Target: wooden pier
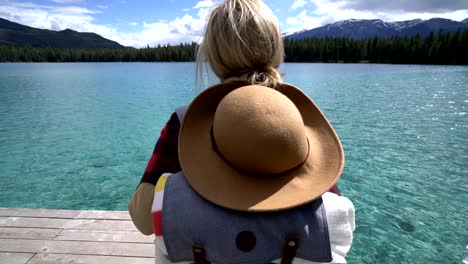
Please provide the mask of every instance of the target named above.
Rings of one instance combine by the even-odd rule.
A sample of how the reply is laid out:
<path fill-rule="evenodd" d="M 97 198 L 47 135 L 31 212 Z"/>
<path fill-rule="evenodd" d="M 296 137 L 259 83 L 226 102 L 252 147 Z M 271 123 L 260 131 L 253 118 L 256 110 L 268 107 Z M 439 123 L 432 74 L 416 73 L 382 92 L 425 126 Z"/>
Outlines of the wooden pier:
<path fill-rule="evenodd" d="M 134 228 L 127 211 L 90 211 L 0 208 L 0 263 L 9 264 L 70 263 L 97 264 L 150 264 L 154 263 L 154 251 L 153 236 L 144 236 Z"/>

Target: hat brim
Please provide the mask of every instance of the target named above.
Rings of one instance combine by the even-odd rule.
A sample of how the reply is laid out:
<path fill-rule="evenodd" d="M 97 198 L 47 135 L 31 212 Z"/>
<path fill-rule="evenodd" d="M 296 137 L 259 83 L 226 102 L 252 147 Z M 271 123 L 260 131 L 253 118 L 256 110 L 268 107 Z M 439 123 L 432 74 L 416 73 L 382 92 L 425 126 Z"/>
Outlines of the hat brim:
<path fill-rule="evenodd" d="M 238 171 L 225 162 L 213 149 L 210 133 L 217 107 L 222 98 L 234 89 L 250 84 L 245 82 L 233 82 L 213 86 L 205 90 L 195 98 L 187 110 L 180 130 L 178 147 L 180 164 L 185 177 L 193 189 L 204 198 L 213 203 L 226 208 L 243 211 L 272 211 L 292 208 L 304 204 L 317 198 L 327 191 L 337 182 L 344 168 L 344 152 L 340 141 L 333 128 L 321 111 L 310 98 L 299 89 L 289 84 L 281 84 L 278 90 L 290 99 L 296 106 L 302 115 L 310 145 L 310 153 L 305 163 L 300 167 L 284 174 L 271 177 L 261 177 L 249 175 Z"/>

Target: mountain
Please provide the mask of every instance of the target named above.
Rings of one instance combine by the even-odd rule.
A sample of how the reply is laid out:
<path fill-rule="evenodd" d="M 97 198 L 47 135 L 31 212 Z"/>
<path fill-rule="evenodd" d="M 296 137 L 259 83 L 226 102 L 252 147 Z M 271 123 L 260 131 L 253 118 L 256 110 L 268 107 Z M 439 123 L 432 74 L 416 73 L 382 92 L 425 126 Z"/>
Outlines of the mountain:
<path fill-rule="evenodd" d="M 302 31 L 302 32 L 293 34 L 288 36 L 288 38 L 297 39 L 312 37 L 316 37 L 320 38 L 325 37 L 334 37 L 355 38 L 360 39 L 368 37 L 369 35 L 379 37 L 389 37 L 395 35 L 399 33 L 395 28 L 389 27 L 389 25 L 385 23 L 381 20 L 365 20 L 351 19 L 330 24 L 310 30 Z"/>
<path fill-rule="evenodd" d="M 399 31 L 404 30 L 407 28 L 409 28 L 417 25 L 425 21 L 421 20 L 422 19 L 415 19 L 413 20 L 400 21 L 389 23 L 388 23 L 389 25 Z"/>
<path fill-rule="evenodd" d="M 39 47 L 77 48 L 94 48 L 98 49 L 105 48 L 111 49 L 126 48 L 118 43 L 104 38 L 97 34 L 93 33 L 83 33 L 68 29 L 60 31 L 55 31 L 35 28 L 26 26 L 0 18 L 0 45 L 26 46 Z"/>
<path fill-rule="evenodd" d="M 436 33 L 440 31 L 447 32 L 455 32 L 459 30 L 468 30 L 468 24 L 466 24 L 448 19 L 436 18 L 431 19 L 427 20 L 405 29 L 402 32 L 404 36 L 414 36 L 418 34 L 422 36 L 428 36 L 432 31 Z"/>
<path fill-rule="evenodd" d="M 296 39 L 308 38 L 339 37 L 361 39 L 375 37 L 387 37 L 398 36 L 402 37 L 407 36 L 415 36 L 418 34 L 422 36 L 426 36 L 433 32 L 438 33 L 439 31 L 446 32 L 454 32 L 460 30 L 468 30 L 468 19 L 461 22 L 440 18 L 431 18 L 433 19 L 425 20 L 417 19 L 404 21 L 392 22 L 385 22 L 379 19 L 365 20 L 351 19 L 333 23 L 320 27 L 309 30 L 305 30 L 288 35 L 287 38 Z"/>

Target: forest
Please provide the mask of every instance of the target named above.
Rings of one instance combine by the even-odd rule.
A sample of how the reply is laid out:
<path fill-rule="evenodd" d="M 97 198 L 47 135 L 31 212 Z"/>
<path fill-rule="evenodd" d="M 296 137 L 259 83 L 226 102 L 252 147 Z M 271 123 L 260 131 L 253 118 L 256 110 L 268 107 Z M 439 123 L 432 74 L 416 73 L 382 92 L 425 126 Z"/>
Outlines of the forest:
<path fill-rule="evenodd" d="M 440 33 L 432 33 L 426 37 L 417 36 L 409 37 L 374 38 L 359 40 L 354 39 L 336 38 L 284 39 L 286 62 L 334 62 L 355 63 L 359 62 L 403 64 L 435 64 L 468 65 L 468 31 L 462 32 Z M 155 47 L 115 49 L 69 49 L 48 47 L 44 48 L 19 47 L 15 46 L 0 46 L 0 62 L 175 62 L 194 61 L 196 57 L 197 43 L 183 43 L 178 45 L 159 45 Z"/>

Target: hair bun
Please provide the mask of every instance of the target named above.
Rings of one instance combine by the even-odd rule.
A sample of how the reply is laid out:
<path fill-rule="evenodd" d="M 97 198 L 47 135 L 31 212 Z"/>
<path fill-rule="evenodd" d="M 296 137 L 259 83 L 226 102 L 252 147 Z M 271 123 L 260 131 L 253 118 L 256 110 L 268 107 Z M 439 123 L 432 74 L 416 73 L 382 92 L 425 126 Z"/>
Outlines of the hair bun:
<path fill-rule="evenodd" d="M 231 77 L 224 80 L 224 82 L 235 81 L 247 81 L 252 84 L 256 84 L 272 88 L 276 88 L 278 84 L 282 83 L 282 77 L 276 68 L 269 66 L 269 67 L 250 69 L 240 72 L 240 74 L 236 76 Z"/>
<path fill-rule="evenodd" d="M 253 83 L 273 88 L 275 88 L 278 83 L 282 82 L 282 80 L 281 76 L 277 70 L 273 67 L 269 66 L 271 67 L 266 67 L 260 70 L 255 70 L 250 73 L 249 80 Z"/>

